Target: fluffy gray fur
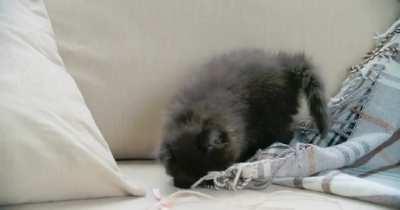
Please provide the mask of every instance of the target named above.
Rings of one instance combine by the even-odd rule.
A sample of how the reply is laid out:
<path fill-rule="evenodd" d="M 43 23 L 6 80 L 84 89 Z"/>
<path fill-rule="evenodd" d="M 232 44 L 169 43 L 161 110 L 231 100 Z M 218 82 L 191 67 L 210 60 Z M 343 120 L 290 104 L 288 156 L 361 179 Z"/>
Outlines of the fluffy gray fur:
<path fill-rule="evenodd" d="M 163 140 L 160 151 L 160 159 L 165 166 L 167 173 L 173 177 L 175 186 L 187 188 L 208 171 L 225 169 L 235 162 L 247 160 L 257 150 L 265 147 L 277 141 L 288 143 L 292 136 L 291 126 L 293 119 L 298 110 L 300 93 L 305 94 L 312 115 L 320 132 L 325 136 L 327 129 L 327 114 L 322 85 L 314 73 L 314 67 L 311 63 L 303 54 L 269 53 L 255 49 L 247 49 L 232 52 L 219 56 L 199 68 L 199 69 L 173 99 L 169 108 L 164 127 Z"/>

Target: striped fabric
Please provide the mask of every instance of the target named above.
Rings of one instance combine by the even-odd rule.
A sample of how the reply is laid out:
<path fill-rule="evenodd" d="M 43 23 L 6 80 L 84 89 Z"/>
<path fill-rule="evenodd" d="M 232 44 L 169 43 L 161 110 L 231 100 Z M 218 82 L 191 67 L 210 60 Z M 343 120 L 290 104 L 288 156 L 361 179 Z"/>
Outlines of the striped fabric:
<path fill-rule="evenodd" d="M 299 125 L 295 137 L 290 145 L 278 143 L 258 152 L 253 158 L 246 162 L 236 164 L 224 171 L 211 172 L 192 186 L 196 187 L 200 185 L 206 180 L 213 180 L 213 188 L 219 189 L 238 190 L 245 188 L 259 190 L 264 189 L 272 183 L 334 194 L 389 206 L 400 208 L 400 84 L 400 19 L 384 34 L 377 36 L 377 47 L 366 55 L 364 62 L 351 68 L 351 73 L 344 82 L 342 88 L 338 94 L 329 101 L 329 108 L 332 122 L 330 132 L 326 138 L 321 139 L 315 129 L 310 126 L 311 123 L 304 122 Z"/>

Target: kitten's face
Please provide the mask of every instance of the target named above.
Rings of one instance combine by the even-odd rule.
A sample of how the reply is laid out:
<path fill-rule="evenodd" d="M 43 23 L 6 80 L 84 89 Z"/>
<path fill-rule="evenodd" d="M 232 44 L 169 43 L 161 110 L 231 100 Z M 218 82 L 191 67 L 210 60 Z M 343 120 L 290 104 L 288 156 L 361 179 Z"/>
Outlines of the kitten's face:
<path fill-rule="evenodd" d="M 192 119 L 193 116 L 184 116 L 188 119 L 175 119 L 166 130 L 160 152 L 160 158 L 166 169 L 167 173 L 173 177 L 174 185 L 183 188 L 189 188 L 196 181 L 203 176 L 207 174 L 208 171 L 223 170 L 235 162 L 238 156 L 231 144 L 232 138 L 231 133 L 225 130 L 222 126 L 217 124 L 214 119 Z"/>

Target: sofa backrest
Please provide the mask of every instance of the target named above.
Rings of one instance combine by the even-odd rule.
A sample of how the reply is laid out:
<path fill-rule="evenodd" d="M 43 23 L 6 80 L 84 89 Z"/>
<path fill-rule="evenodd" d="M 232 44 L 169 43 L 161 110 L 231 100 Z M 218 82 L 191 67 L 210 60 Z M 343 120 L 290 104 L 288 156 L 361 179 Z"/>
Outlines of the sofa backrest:
<path fill-rule="evenodd" d="M 236 48 L 255 47 L 270 50 L 302 51 L 311 56 L 318 66 L 329 96 L 336 91 L 345 75 L 349 66 L 358 62 L 364 54 L 373 44 L 372 35 L 387 28 L 399 14 L 400 8 L 399 3 L 394 0 L 377 1 L 373 0 L 297 0 L 250 0 L 246 1 L 220 0 L 170 0 L 166 1 L 144 0 L 127 1 L 123 0 L 48 0 L 47 6 L 58 41 L 59 49 L 67 68 L 76 80 L 99 126 L 107 140 L 116 158 L 152 158 L 160 140 L 163 110 L 185 75 L 190 74 L 191 67 L 200 64 L 214 55 Z"/>

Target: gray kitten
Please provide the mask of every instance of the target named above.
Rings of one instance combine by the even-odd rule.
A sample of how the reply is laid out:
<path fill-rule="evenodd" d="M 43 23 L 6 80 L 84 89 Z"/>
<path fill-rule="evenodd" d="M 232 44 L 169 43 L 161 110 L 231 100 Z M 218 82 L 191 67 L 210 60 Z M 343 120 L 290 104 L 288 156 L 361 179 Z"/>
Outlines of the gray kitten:
<path fill-rule="evenodd" d="M 173 177 L 174 185 L 178 187 L 188 188 L 199 178 L 203 176 L 209 171 L 225 169 L 235 162 L 244 161 L 250 157 L 258 150 L 266 147 L 277 141 L 288 143 L 292 137 L 291 125 L 295 114 L 298 110 L 300 93 L 304 93 L 308 103 L 310 112 L 320 133 L 324 136 L 327 131 L 327 114 L 322 85 L 314 73 L 314 67 L 303 54 L 296 54 L 292 55 L 284 53 L 273 54 L 254 49 L 236 51 L 217 57 L 200 68 L 176 96 L 172 101 L 166 120 L 164 128 L 163 140 L 160 150 L 160 159 L 165 166 L 167 173 Z"/>

